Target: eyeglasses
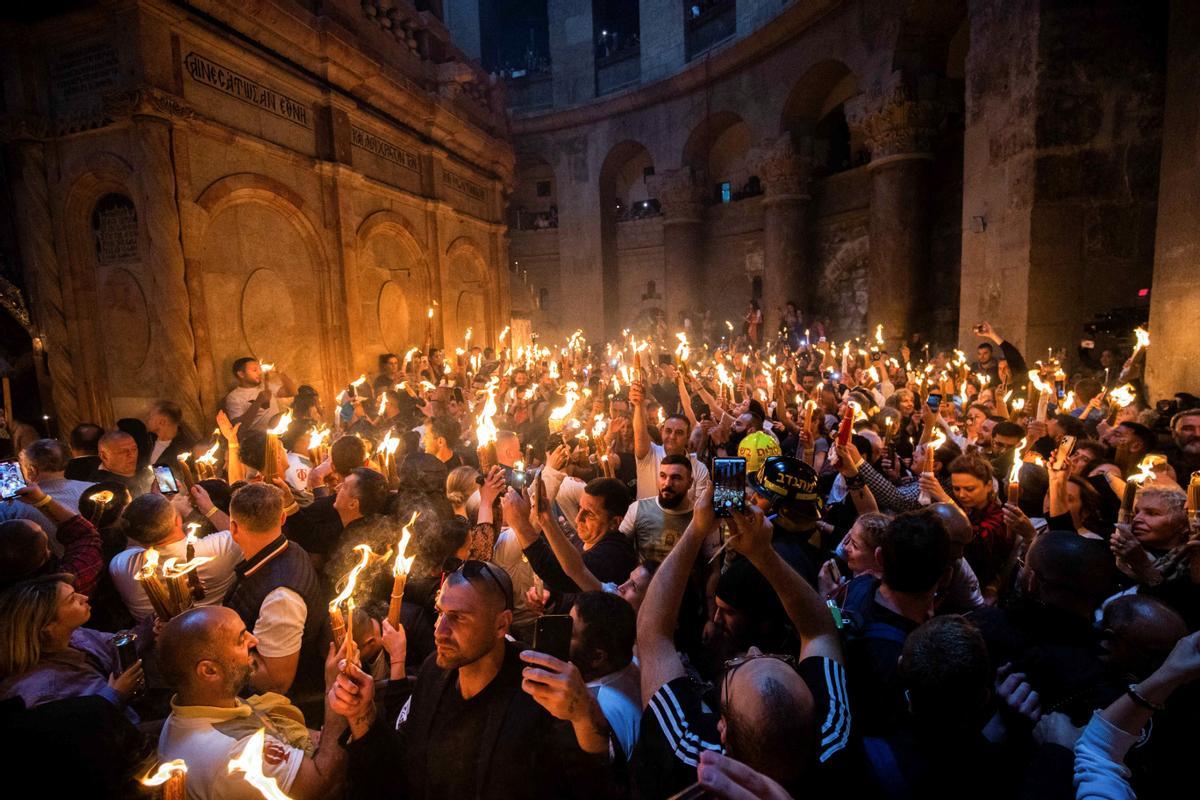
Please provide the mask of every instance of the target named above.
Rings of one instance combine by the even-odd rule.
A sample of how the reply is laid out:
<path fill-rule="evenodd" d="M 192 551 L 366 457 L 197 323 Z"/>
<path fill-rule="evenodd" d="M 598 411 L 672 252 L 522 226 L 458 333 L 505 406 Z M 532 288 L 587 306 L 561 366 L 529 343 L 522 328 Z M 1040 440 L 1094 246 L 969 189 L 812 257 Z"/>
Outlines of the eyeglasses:
<path fill-rule="evenodd" d="M 482 576 L 491 581 L 500 590 L 505 601 L 505 608 L 511 611 L 514 607 L 514 598 L 511 582 L 503 580 L 495 573 L 496 567 L 487 562 L 473 559 L 463 561 L 455 557 L 450 557 L 443 562 L 442 583 L 450 574 L 459 573 L 468 581 L 476 580 Z"/>
<path fill-rule="evenodd" d="M 794 670 L 798 670 L 798 661 L 795 656 L 784 654 L 758 653 L 747 654 L 730 659 L 725 662 L 722 680 L 722 690 L 720 696 L 720 701 L 723 708 L 728 707 L 729 702 L 732 677 L 736 670 L 753 660 L 760 659 L 773 659 L 783 662 Z"/>

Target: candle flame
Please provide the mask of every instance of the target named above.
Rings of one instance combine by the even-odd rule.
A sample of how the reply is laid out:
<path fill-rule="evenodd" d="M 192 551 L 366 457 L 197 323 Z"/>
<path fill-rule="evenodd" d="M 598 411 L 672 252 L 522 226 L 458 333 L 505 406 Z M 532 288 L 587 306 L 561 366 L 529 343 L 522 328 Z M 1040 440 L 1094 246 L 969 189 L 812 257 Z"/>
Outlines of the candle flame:
<path fill-rule="evenodd" d="M 678 332 L 675 335 L 679 342 L 675 350 L 675 355 L 679 358 L 681 362 L 686 362 L 690 354 L 690 349 L 686 334 L 685 332 Z"/>
<path fill-rule="evenodd" d="M 269 363 L 263 362 L 265 363 L 260 363 L 260 368 L 262 372 L 268 372 L 273 370 L 275 366 L 274 363 Z"/>
<path fill-rule="evenodd" d="M 482 447 L 495 441 L 498 432 L 493 419 L 497 412 L 496 395 L 499 381 L 499 377 L 493 377 L 489 382 L 486 389 L 486 399 L 482 411 L 477 419 L 476 436 L 477 446 Z"/>
<path fill-rule="evenodd" d="M 549 419 L 556 421 L 565 419 L 579 400 L 578 384 L 572 381 L 567 384 L 567 388 L 564 397 L 564 403 L 551 412 Z"/>
<path fill-rule="evenodd" d="M 165 578 L 178 578 L 191 572 L 200 566 L 213 560 L 213 557 L 202 556 L 194 558 L 190 561 L 178 563 L 178 559 L 174 558 L 167 559 L 162 566 L 162 576 Z"/>
<path fill-rule="evenodd" d="M 926 446 L 932 449 L 931 451 L 936 452 L 940 447 L 946 443 L 947 437 L 944 431 L 939 428 L 934 431 L 934 432 L 930 440 Z"/>
<path fill-rule="evenodd" d="M 727 328 L 731 333 L 734 330 L 732 322 L 726 319 L 725 324 Z"/>
<path fill-rule="evenodd" d="M 1039 370 L 1028 370 L 1028 377 L 1029 381 L 1040 393 L 1045 393 L 1053 391 L 1052 387 L 1041 379 Z"/>
<path fill-rule="evenodd" d="M 1146 348 L 1150 345 L 1150 337 L 1148 331 L 1144 328 L 1139 326 L 1134 332 L 1136 339 L 1135 353 L 1140 350 Z"/>
<path fill-rule="evenodd" d="M 200 527 L 200 523 L 189 523 L 187 526 L 187 532 L 185 540 L 186 544 L 194 546 L 198 539 L 196 532 Z"/>
<path fill-rule="evenodd" d="M 505 341 L 510 331 L 511 326 L 506 326 L 501 332 L 498 339 L 501 344 Z"/>
<path fill-rule="evenodd" d="M 1012 410 L 1015 412 L 1019 412 L 1023 410 L 1025 406 L 1025 398 L 1018 398 L 1012 401 Z"/>
<path fill-rule="evenodd" d="M 100 505 L 104 505 L 112 501 L 114 496 L 112 491 L 108 490 L 103 490 L 92 495 L 93 502 Z"/>
<path fill-rule="evenodd" d="M 1116 403 L 1118 407 L 1123 408 L 1127 407 L 1135 401 L 1136 397 L 1136 392 L 1133 386 L 1128 383 L 1120 387 L 1116 388 L 1109 392 L 1110 399 Z"/>
<path fill-rule="evenodd" d="M 160 764 L 155 772 L 149 773 L 141 779 L 141 783 L 146 786 L 158 786 L 164 784 L 171 778 L 178 774 L 186 774 L 188 770 L 185 761 L 181 759 L 177 759 Z"/>
<path fill-rule="evenodd" d="M 289 410 L 280 417 L 275 427 L 267 431 L 267 435 L 279 436 L 286 433 L 293 420 L 292 412 Z"/>
<path fill-rule="evenodd" d="M 238 771 L 243 772 L 245 780 L 262 794 L 266 800 L 291 800 L 281 789 L 275 778 L 265 776 L 262 763 L 265 740 L 265 728 L 260 728 L 247 742 L 240 755 L 229 761 L 227 768 L 229 774 Z"/>
<path fill-rule="evenodd" d="M 416 557 L 414 553 L 413 557 L 405 557 L 411 538 L 411 529 L 419 517 L 419 511 L 414 511 L 408 523 L 403 526 L 402 534 L 397 547 L 397 553 L 392 572 L 393 577 L 408 574 Z"/>
<path fill-rule="evenodd" d="M 352 548 L 360 553 L 360 560 L 349 572 L 345 579 L 345 584 L 342 590 L 329 604 L 329 610 L 334 611 L 344 602 L 350 598 L 355 590 L 358 577 L 362 570 L 366 568 L 373 554 L 369 544 L 360 544 Z"/>
<path fill-rule="evenodd" d="M 386 394 L 381 394 L 379 400 L 377 411 L 377 416 L 382 416 L 386 411 L 387 403 L 387 399 Z"/>
<path fill-rule="evenodd" d="M 434 312 L 434 310 L 432 306 L 431 306 L 427 308 L 427 319 L 432 319 Z"/>
<path fill-rule="evenodd" d="M 366 374 L 361 374 L 358 378 L 351 382 L 351 386 L 356 388 L 360 386 L 366 382 L 367 378 Z"/>
<path fill-rule="evenodd" d="M 886 343 L 883 335 L 883 324 L 878 324 L 875 331 L 875 340 L 878 345 L 882 347 Z"/>
<path fill-rule="evenodd" d="M 593 438 L 602 436 L 606 429 L 608 424 L 606 420 L 602 417 L 597 417 L 593 425 L 591 433 Z"/>
<path fill-rule="evenodd" d="M 159 559 L 159 554 L 157 550 L 153 548 L 149 548 L 144 552 L 142 565 L 135 576 L 135 580 L 145 580 L 154 576 L 157 570 Z"/>
<path fill-rule="evenodd" d="M 322 425 L 314 431 L 310 439 L 310 448 L 313 449 L 324 445 L 330 434 L 330 429 L 326 426 Z"/>
<path fill-rule="evenodd" d="M 1144 457 L 1138 465 L 1138 472 L 1128 477 L 1126 482 L 1132 482 L 1141 485 L 1148 481 L 1153 482 L 1155 478 L 1154 467 L 1154 461 L 1149 457 Z"/>
<path fill-rule="evenodd" d="M 468 327 L 465 332 L 464 337 L 464 342 L 468 344 L 472 337 L 473 331 L 472 327 Z"/>
<path fill-rule="evenodd" d="M 1013 465 L 1009 472 L 1008 483 L 1019 483 L 1019 475 L 1022 462 L 1022 452 L 1027 445 L 1027 438 L 1023 438 L 1015 448 Z"/>
<path fill-rule="evenodd" d="M 204 463 L 210 465 L 215 465 L 217 453 L 219 448 L 219 442 L 214 442 L 211 448 L 201 456 L 196 459 L 197 463 Z"/>
<path fill-rule="evenodd" d="M 405 354 L 402 363 L 403 367 L 407 368 L 413 356 L 419 351 L 419 347 L 411 347 Z"/>

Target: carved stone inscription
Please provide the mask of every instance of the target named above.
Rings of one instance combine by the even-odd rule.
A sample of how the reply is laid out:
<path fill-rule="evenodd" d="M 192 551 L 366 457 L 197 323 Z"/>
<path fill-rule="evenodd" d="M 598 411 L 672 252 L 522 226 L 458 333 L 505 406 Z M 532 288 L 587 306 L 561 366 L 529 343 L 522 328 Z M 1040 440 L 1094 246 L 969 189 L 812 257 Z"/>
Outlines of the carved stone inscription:
<path fill-rule="evenodd" d="M 480 186 L 454 173 L 444 170 L 442 171 L 442 180 L 444 184 L 478 201 L 483 201 L 486 196 L 485 190 Z"/>
<path fill-rule="evenodd" d="M 184 59 L 184 66 L 189 76 L 194 80 L 212 87 L 250 105 L 255 106 L 283 119 L 306 128 L 312 128 L 312 113 L 308 104 L 267 87 L 251 79 L 191 51 Z"/>
<path fill-rule="evenodd" d="M 408 169 L 419 173 L 420 169 L 418 156 L 414 153 L 379 137 L 360 128 L 351 126 L 351 145 Z"/>
<path fill-rule="evenodd" d="M 92 214 L 92 226 L 98 263 L 104 265 L 138 259 L 138 229 L 136 208 L 130 199 L 121 194 L 107 194 L 98 201 Z"/>

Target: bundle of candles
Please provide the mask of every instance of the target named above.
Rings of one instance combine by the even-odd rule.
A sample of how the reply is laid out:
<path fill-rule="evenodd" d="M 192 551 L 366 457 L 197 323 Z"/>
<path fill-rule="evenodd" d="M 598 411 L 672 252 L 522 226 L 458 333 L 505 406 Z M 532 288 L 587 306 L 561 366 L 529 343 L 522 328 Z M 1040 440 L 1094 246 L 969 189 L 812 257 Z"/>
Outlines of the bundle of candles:
<path fill-rule="evenodd" d="M 946 434 L 939 428 L 933 431 L 933 435 L 925 445 L 922 474 L 933 477 L 936 463 L 936 452 L 947 440 Z M 923 490 L 919 494 L 918 502 L 924 505 L 929 505 L 933 499 Z"/>
<path fill-rule="evenodd" d="M 1013 457 L 1013 464 L 1008 476 L 1007 495 L 1007 502 L 1015 505 L 1019 503 L 1020 499 L 1020 474 L 1022 462 L 1022 453 L 1027 445 L 1027 438 L 1023 438 L 1015 449 Z"/>
<path fill-rule="evenodd" d="M 194 459 L 195 463 L 194 469 L 189 463 L 192 458 L 191 452 L 179 454 L 178 459 L 180 470 L 185 486 L 189 489 L 199 481 L 218 478 L 216 470 L 216 456 L 220 443 L 214 443 L 212 447 L 202 456 Z"/>
<path fill-rule="evenodd" d="M 486 397 L 481 413 L 477 419 L 476 436 L 477 454 L 481 471 L 486 475 L 487 471 L 497 463 L 496 444 L 497 429 L 494 423 L 494 417 L 497 412 L 496 394 L 498 389 L 499 379 L 494 376 L 489 382 L 486 389 Z"/>
<path fill-rule="evenodd" d="M 186 786 L 186 780 L 187 766 L 183 759 L 176 759 L 171 761 L 160 764 L 155 772 L 148 774 L 141 779 L 141 785 L 148 787 L 162 786 L 161 797 L 165 800 L 186 800 L 187 795 Z"/>
<path fill-rule="evenodd" d="M 1142 460 L 1138 467 L 1138 473 L 1131 475 L 1126 479 L 1120 507 L 1118 514 L 1118 524 L 1132 524 L 1138 491 L 1146 481 L 1154 481 L 1153 463 L 1148 456 Z"/>
<path fill-rule="evenodd" d="M 262 477 L 264 482 L 269 483 L 276 477 L 283 477 L 278 471 L 281 462 L 286 463 L 286 455 L 282 444 L 279 440 L 280 436 L 286 433 L 292 422 L 292 412 L 289 410 L 280 417 L 276 425 L 268 430 L 267 435 L 263 461 Z"/>
<path fill-rule="evenodd" d="M 1187 489 L 1187 510 L 1190 527 L 1195 529 L 1200 519 L 1200 470 L 1192 473 Z"/>
<path fill-rule="evenodd" d="M 195 557 L 179 565 L 176 558 L 168 559 L 160 565 L 159 553 L 153 547 L 145 551 L 143 563 L 135 578 L 143 587 L 157 616 L 165 622 L 192 607 L 194 601 L 203 597 L 202 586 L 200 598 L 195 596 L 188 576 L 201 565 L 210 561 L 212 557 Z"/>

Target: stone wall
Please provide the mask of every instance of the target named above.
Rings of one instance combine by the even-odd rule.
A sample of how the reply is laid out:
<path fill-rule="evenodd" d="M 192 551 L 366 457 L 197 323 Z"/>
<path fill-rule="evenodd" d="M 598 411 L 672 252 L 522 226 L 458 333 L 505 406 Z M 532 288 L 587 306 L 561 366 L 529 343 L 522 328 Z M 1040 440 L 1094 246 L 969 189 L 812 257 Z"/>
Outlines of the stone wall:
<path fill-rule="evenodd" d="M 1196 99 L 1200 94 L 1200 22 L 1191 3 L 1178 1 L 1171 3 L 1170 31 L 1157 232 L 1150 317 L 1152 344 L 1148 355 L 1147 378 L 1153 397 L 1165 397 L 1179 390 L 1200 394 L 1200 328 L 1195 319 L 1200 300 L 1200 112 Z"/>
<path fill-rule="evenodd" d="M 119 416 L 143 416 L 155 398 L 179 401 L 193 425 L 208 419 L 232 383 L 231 364 L 245 354 L 268 360 L 330 399 L 352 377 L 375 369 L 378 354 L 424 343 L 430 331 L 425 309 L 437 302 L 432 332 L 434 342 L 456 342 L 472 326 L 476 342 L 492 342 L 509 319 L 503 191 L 512 174 L 512 153 L 507 143 L 473 121 L 493 114 L 465 62 L 432 63 L 389 34 L 356 3 L 353 17 L 324 21 L 324 33 L 295 9 L 263 4 L 256 14 L 273 25 L 261 46 L 251 47 L 204 21 L 153 0 L 130 7 L 121 21 L 105 7 L 7 32 L 6 53 L 24 68 L 5 71 L 6 97 L 56 96 L 55 105 L 5 108 L 7 154 L 18 167 L 12 188 L 18 215 L 29 222 L 16 231 L 36 328 L 42 330 L 60 431 L 83 419 L 109 424 Z M 368 69 L 367 55 L 386 47 L 399 48 L 387 67 L 376 61 L 371 96 L 353 96 L 353 71 Z M 302 66 L 337 60 L 345 86 L 285 64 L 276 45 Z M 208 4 L 229 25 L 248 24 L 240 6 Z M 438 81 L 456 64 L 465 71 L 439 88 Z M 93 88 L 107 81 L 106 90 L 72 91 L 78 82 Z M 95 31 L 124 30 L 115 40 Z M 416 128 L 400 118 L 428 120 Z"/>

